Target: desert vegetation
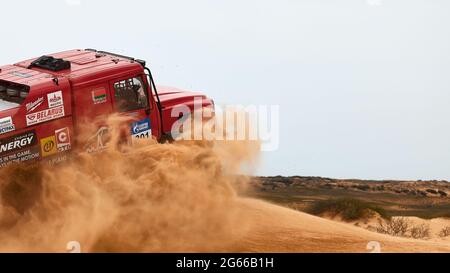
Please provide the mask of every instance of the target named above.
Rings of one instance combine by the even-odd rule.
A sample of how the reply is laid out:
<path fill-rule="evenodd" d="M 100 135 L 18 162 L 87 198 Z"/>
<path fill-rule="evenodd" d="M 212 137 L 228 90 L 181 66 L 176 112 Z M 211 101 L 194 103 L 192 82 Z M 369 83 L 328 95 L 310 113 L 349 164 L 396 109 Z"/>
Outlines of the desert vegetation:
<path fill-rule="evenodd" d="M 316 206 L 315 203 L 319 203 L 317 207 L 324 205 L 323 200 L 353 199 L 369 203 L 371 207 L 381 208 L 387 216 L 403 216 L 408 217 L 415 216 L 423 219 L 444 218 L 450 218 L 450 193 L 450 183 L 445 181 L 385 181 L 345 179 L 336 179 L 316 177 L 304 177 L 300 176 L 288 177 L 256 177 L 250 181 L 250 185 L 244 195 L 266 200 L 301 211 L 311 213 L 311 208 Z"/>
<path fill-rule="evenodd" d="M 410 237 L 416 239 L 425 239 L 430 237 L 430 226 L 427 224 L 420 224 L 414 225 L 408 218 L 404 217 L 393 217 L 389 219 L 379 219 L 376 229 L 377 232 L 394 236 L 406 237 Z"/>
<path fill-rule="evenodd" d="M 410 226 L 410 222 L 407 218 L 403 217 L 399 217 L 395 218 L 391 218 L 387 220 L 381 220 L 381 218 L 378 222 L 378 225 L 376 229 L 377 232 L 390 235 L 397 236 L 405 236 Z"/>
<path fill-rule="evenodd" d="M 335 179 L 316 177 L 284 177 L 278 176 L 276 177 L 258 177 L 251 180 L 250 185 L 244 195 L 266 200 L 286 207 L 318 216 L 346 222 L 355 226 L 383 234 L 411 239 L 413 241 L 426 240 L 433 241 L 450 239 L 450 183 L 446 181 L 369 181 L 350 179 Z"/>
<path fill-rule="evenodd" d="M 450 226 L 446 226 L 448 227 L 444 227 L 440 232 L 439 235 L 441 238 L 448 237 L 450 236 Z"/>
<path fill-rule="evenodd" d="M 430 226 L 427 224 L 419 224 L 421 225 L 413 226 L 410 230 L 410 234 L 412 238 L 419 239 L 429 238 L 430 236 Z"/>
<path fill-rule="evenodd" d="M 374 206 L 366 202 L 360 200 L 349 198 L 339 198 L 341 199 L 326 200 L 315 202 L 309 210 L 310 213 L 316 215 L 328 215 L 333 217 L 338 216 L 342 217 L 343 221 L 350 221 L 371 218 L 377 214 L 383 217 L 387 217 L 384 209 Z"/>

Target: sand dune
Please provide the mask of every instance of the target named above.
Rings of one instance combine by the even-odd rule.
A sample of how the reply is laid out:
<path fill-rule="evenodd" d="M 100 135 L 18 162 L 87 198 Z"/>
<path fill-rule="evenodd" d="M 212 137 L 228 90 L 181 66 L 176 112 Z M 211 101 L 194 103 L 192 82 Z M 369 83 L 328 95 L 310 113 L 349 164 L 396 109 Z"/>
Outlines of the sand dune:
<path fill-rule="evenodd" d="M 225 251 L 260 252 L 370 252 L 367 248 L 367 244 L 371 241 L 376 241 L 380 243 L 382 252 L 450 252 L 450 241 L 428 241 L 394 237 L 376 233 L 348 224 L 322 218 L 253 199 L 240 199 L 242 212 L 246 220 L 241 228 L 247 229 L 246 235 Z"/>

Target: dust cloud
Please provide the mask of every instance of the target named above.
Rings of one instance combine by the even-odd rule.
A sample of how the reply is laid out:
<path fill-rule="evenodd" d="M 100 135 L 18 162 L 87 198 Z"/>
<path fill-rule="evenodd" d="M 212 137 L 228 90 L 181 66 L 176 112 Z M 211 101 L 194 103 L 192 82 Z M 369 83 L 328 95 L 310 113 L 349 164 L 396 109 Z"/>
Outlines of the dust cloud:
<path fill-rule="evenodd" d="M 182 141 L 171 144 L 160 144 L 153 140 L 140 140 L 132 145 L 120 145 L 120 129 L 110 130 L 111 137 L 106 149 L 101 152 L 91 154 L 85 152 L 74 155 L 66 162 L 56 165 L 41 164 L 8 166 L 0 171 L 0 252 L 65 252 L 68 241 L 80 242 L 82 252 L 167 252 L 216 251 L 231 244 L 246 233 L 246 219 L 241 214 L 233 184 L 246 177 L 235 175 L 240 173 L 243 165 L 251 166 L 258 157 L 259 145 L 253 142 L 239 141 L 206 142 L 202 141 Z M 114 120 L 109 123 L 118 123 Z"/>

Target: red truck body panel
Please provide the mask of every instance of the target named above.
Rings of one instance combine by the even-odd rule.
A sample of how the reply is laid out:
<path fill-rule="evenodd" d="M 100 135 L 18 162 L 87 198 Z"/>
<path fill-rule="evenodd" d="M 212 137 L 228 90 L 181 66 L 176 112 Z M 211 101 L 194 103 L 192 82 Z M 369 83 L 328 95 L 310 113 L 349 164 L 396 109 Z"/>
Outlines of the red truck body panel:
<path fill-rule="evenodd" d="M 14 162 L 18 163 L 44 159 L 54 162 L 65 160 L 69 151 L 78 148 L 94 151 L 100 150 L 99 138 L 104 133 L 107 117 L 114 113 L 129 117 L 130 137 L 152 137 L 160 139 L 170 133 L 171 127 L 178 117 L 171 117 L 172 107 L 182 104 L 193 109 L 194 99 L 202 98 L 202 105 L 206 107 L 213 106 L 213 101 L 200 93 L 183 91 L 175 88 L 165 87 L 158 87 L 158 96 L 145 72 L 145 64 L 141 61 L 132 58 L 94 50 L 72 50 L 54 54 L 46 55 L 70 63 L 70 69 L 51 70 L 46 67 L 32 65 L 38 58 L 0 67 L 0 167 Z M 79 135 L 87 124 L 94 125 L 99 129 L 90 140 L 76 142 Z M 133 108 L 124 108 L 121 103 L 130 101 L 138 106 Z M 146 94 L 144 102 L 142 93 Z"/>

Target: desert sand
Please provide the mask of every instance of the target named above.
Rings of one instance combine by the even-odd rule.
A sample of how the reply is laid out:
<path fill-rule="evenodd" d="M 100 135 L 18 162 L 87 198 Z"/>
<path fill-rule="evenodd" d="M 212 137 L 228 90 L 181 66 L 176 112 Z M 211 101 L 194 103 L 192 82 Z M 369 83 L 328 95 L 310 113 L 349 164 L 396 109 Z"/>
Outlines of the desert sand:
<path fill-rule="evenodd" d="M 247 218 L 246 235 L 225 251 L 258 252 L 372 252 L 366 248 L 370 241 L 380 242 L 380 252 L 450 252 L 450 240 L 419 240 L 389 236 L 370 231 L 350 224 L 322 218 L 254 199 L 244 199 L 240 200 L 243 215 Z M 446 223 L 444 219 L 432 220 L 432 231 L 436 230 Z"/>

